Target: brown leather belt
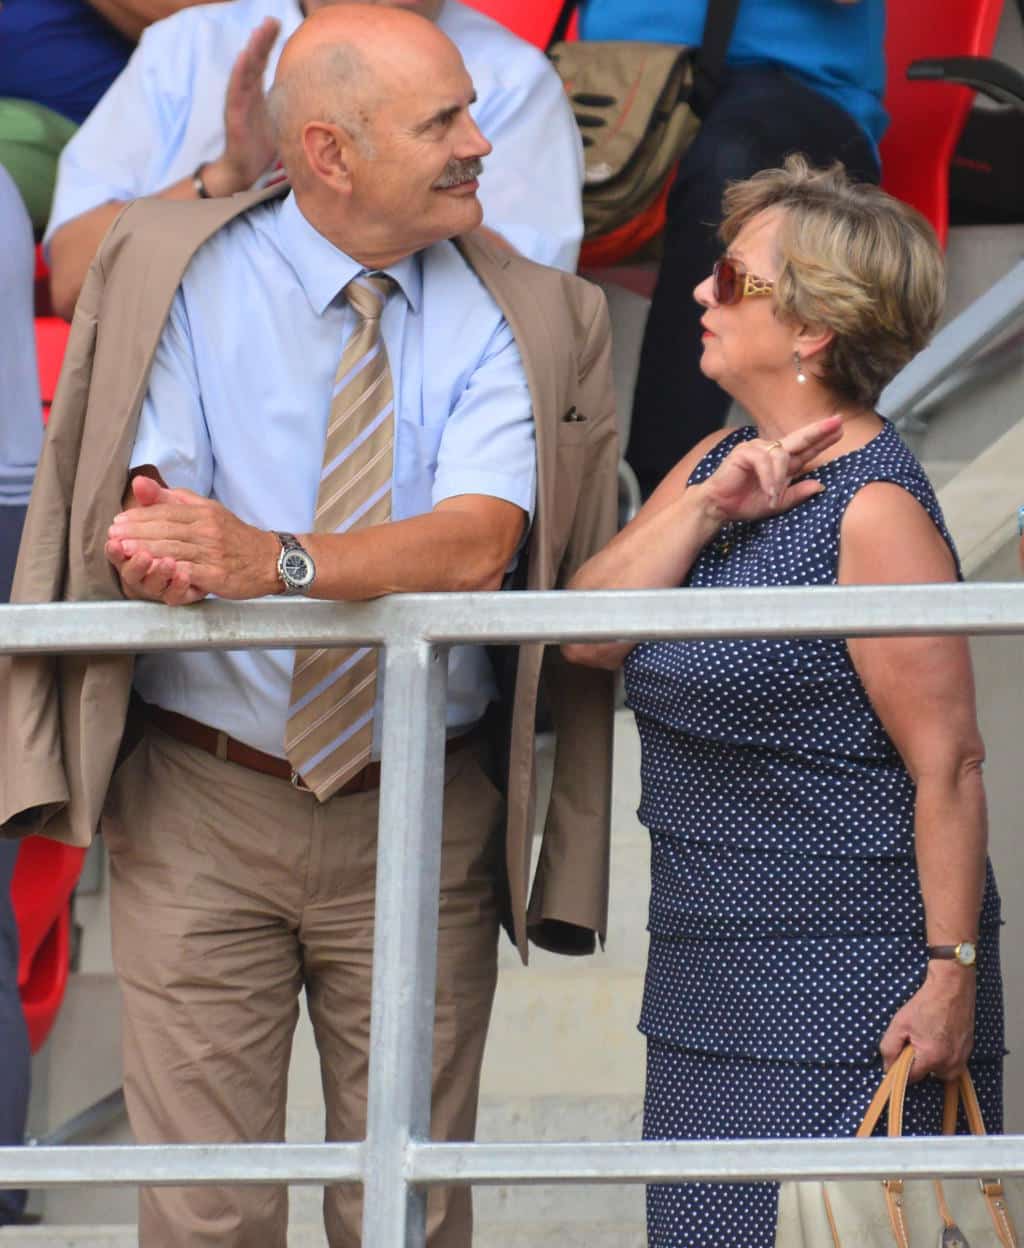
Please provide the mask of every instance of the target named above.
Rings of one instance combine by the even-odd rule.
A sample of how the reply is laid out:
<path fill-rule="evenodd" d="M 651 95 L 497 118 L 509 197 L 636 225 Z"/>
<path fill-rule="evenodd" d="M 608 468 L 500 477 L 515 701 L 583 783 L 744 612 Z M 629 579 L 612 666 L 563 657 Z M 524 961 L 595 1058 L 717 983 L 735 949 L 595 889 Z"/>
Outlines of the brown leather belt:
<path fill-rule="evenodd" d="M 233 738 L 219 730 L 183 715 L 155 705 L 145 704 L 142 708 L 144 718 L 169 736 L 224 760 L 293 783 L 297 788 L 306 789 L 287 759 L 265 753 Z M 380 788 L 380 761 L 371 761 L 336 792 L 337 797 Z M 471 730 L 461 735 L 447 739 L 446 754 L 451 755 L 476 741 L 479 735 L 477 730 Z"/>

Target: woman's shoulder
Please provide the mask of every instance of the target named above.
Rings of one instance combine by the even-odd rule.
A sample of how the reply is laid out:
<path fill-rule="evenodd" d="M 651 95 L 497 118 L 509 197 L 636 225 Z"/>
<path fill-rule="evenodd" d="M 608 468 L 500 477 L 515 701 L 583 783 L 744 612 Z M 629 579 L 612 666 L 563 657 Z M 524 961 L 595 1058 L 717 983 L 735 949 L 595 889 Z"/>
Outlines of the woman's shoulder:
<path fill-rule="evenodd" d="M 842 541 L 847 553 L 858 547 L 875 547 L 888 552 L 889 574 L 880 579 L 889 581 L 896 570 L 891 561 L 898 560 L 899 552 L 905 552 L 910 562 L 897 576 L 898 580 L 916 581 L 922 577 L 913 574 L 915 561 L 936 561 L 945 568 L 951 554 L 957 574 L 959 565 L 954 543 L 947 529 L 935 491 L 923 467 L 890 423 L 886 422 L 881 432 L 848 467 L 839 493 L 844 496 L 841 520 Z"/>
<path fill-rule="evenodd" d="M 825 463 L 819 471 L 823 475 L 827 475 L 859 485 L 874 481 L 889 481 L 914 487 L 932 488 L 923 467 L 902 438 L 893 424 L 883 417 L 879 431 L 860 446 Z"/>

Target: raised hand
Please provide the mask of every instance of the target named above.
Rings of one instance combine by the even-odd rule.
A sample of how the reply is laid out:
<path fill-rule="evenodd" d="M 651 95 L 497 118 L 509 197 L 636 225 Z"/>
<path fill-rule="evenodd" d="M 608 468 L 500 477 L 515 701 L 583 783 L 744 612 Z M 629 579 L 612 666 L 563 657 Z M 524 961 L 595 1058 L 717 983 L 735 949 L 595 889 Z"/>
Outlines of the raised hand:
<path fill-rule="evenodd" d="M 782 439 L 771 441 L 758 438 L 739 444 L 723 461 L 715 473 L 702 484 L 705 504 L 723 522 L 756 520 L 788 510 L 821 491 L 822 487 L 817 481 L 791 482 L 806 470 L 807 465 L 842 436 L 842 420 L 838 415 L 805 426 Z"/>
<path fill-rule="evenodd" d="M 226 598 L 240 599 L 278 592 L 276 565 L 279 543 L 274 534 L 248 525 L 219 503 L 184 489 L 169 489 L 143 476 L 133 480 L 133 494 L 137 504 L 116 516 L 108 532 L 107 557 L 117 568 L 127 595 L 178 605 L 194 602 L 211 593 Z"/>
<path fill-rule="evenodd" d="M 263 81 L 270 55 L 280 31 L 280 21 L 267 17 L 254 31 L 234 63 L 226 91 L 224 112 L 225 130 L 225 150 L 219 158 L 203 168 L 203 180 L 212 196 L 222 196 L 250 188 L 275 159 L 276 152 L 264 94 Z"/>

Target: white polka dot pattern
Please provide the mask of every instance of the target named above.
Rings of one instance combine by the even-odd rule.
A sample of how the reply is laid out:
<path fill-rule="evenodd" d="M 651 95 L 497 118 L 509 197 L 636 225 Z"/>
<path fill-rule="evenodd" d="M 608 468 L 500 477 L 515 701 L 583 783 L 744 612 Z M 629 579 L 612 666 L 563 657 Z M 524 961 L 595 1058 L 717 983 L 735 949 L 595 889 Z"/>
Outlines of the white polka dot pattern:
<path fill-rule="evenodd" d="M 650 1045 L 644 1138 L 808 1137 L 852 1134 L 879 1079 L 877 1044 L 894 1012 L 914 993 L 926 970 L 923 910 L 913 853 L 914 785 L 865 694 L 842 639 L 806 639 L 646 643 L 635 648 L 625 663 L 627 698 L 636 715 L 642 746 L 641 820 L 652 832 L 651 944 L 640 1025 Z M 782 516 L 730 527 L 701 552 L 686 583 L 695 587 L 835 584 L 842 516 L 856 492 L 871 481 L 893 481 L 917 498 L 952 549 L 933 491 L 917 462 L 888 422 L 871 442 L 809 474 L 826 485 L 824 493 Z M 648 1191 L 649 1243 L 660 1248 L 736 1245 L 771 1248 L 776 1193 L 773 1185 L 664 1185 Z M 989 866 L 981 922 L 974 1073 L 985 1119 L 1000 1131 L 1003 1018 L 998 946 L 1001 904 Z M 914 1087 L 908 1111 L 911 1133 L 937 1132 L 941 1118 L 940 1088 Z M 690 481 L 705 480 L 734 446 L 757 433 L 746 428 L 730 434 L 698 466 Z"/>

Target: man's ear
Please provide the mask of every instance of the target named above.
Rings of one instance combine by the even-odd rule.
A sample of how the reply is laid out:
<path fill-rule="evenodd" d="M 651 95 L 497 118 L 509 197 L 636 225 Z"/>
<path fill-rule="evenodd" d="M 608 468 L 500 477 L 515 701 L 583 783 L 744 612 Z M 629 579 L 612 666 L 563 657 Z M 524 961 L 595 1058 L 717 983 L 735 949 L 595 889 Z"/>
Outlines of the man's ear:
<path fill-rule="evenodd" d="M 312 121 L 307 123 L 302 132 L 302 145 L 309 168 L 317 179 L 328 184 L 332 189 L 347 192 L 351 189 L 351 176 L 350 158 L 354 148 L 353 140 L 344 128 L 324 122 Z"/>

